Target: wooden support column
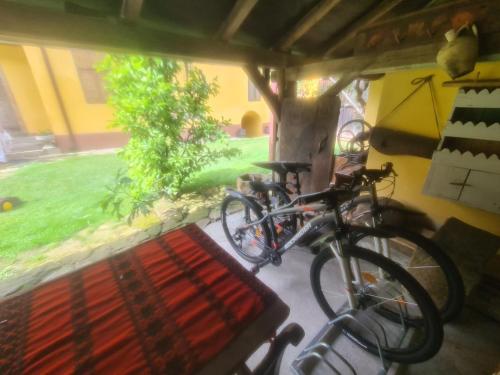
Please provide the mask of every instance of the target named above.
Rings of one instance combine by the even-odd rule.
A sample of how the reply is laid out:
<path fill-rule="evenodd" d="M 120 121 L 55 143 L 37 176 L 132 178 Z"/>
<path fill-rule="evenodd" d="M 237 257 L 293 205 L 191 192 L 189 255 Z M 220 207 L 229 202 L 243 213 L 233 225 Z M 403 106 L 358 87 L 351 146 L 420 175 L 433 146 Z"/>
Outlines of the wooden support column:
<path fill-rule="evenodd" d="M 280 117 L 280 102 L 278 96 L 272 92 L 268 82 L 265 78 L 261 73 L 256 65 L 245 65 L 244 69 L 250 79 L 259 91 L 270 108 L 274 116 L 279 119 Z"/>
<path fill-rule="evenodd" d="M 264 73 L 262 74 L 256 65 L 245 65 L 244 68 L 249 78 L 259 91 L 269 107 L 273 115 L 273 122 L 270 134 L 269 147 L 269 160 L 276 160 L 280 158 L 276 151 L 277 149 L 276 145 L 279 140 L 279 130 L 281 118 L 281 104 L 283 97 L 286 91 L 290 96 L 295 90 L 295 86 L 293 82 L 286 85 L 284 79 L 285 70 L 283 69 L 278 70 L 278 76 L 277 80 L 278 94 L 274 93 L 270 86 L 271 76 L 269 69 L 264 69 Z"/>

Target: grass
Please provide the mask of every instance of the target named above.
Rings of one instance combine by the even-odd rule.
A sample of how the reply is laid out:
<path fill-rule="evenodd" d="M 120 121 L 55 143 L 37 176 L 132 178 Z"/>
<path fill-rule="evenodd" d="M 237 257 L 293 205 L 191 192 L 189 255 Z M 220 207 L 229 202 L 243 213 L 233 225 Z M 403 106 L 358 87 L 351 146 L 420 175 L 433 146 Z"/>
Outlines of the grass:
<path fill-rule="evenodd" d="M 9 212 L 0 213 L 0 258 L 12 259 L 21 253 L 40 246 L 58 243 L 89 227 L 96 227 L 105 222 L 113 220 L 111 214 L 102 211 L 100 203 L 106 191 L 106 186 L 112 184 L 117 171 L 126 166 L 115 154 L 101 155 L 73 157 L 52 162 L 30 164 L 21 168 L 11 175 L 0 180 L 0 197 L 13 196 L 19 197 L 24 203 L 19 207 Z M 268 137 L 250 139 L 236 139 L 231 141 L 231 146 L 241 149 L 240 157 L 229 160 L 221 160 L 209 166 L 195 176 L 185 188 L 183 192 L 195 192 L 222 185 L 234 185 L 238 175 L 249 172 L 257 172 L 261 170 L 251 165 L 253 161 L 268 160 Z"/>
<path fill-rule="evenodd" d="M 112 219 L 110 214 L 103 212 L 99 204 L 106 190 L 106 185 L 111 184 L 117 171 L 125 165 L 114 155 L 91 156 L 73 157 L 53 162 L 32 164 L 21 168 L 12 175 L 0 180 L 0 196 L 17 196 L 24 202 L 21 206 L 9 212 L 0 213 L 0 257 L 14 257 L 19 253 L 36 247 L 59 242 L 88 227 L 97 226 Z"/>
<path fill-rule="evenodd" d="M 242 139 L 235 139 L 231 140 L 230 146 L 239 149 L 241 153 L 238 157 L 231 159 L 222 159 L 213 164 L 208 166 L 202 171 L 196 174 L 191 180 L 183 189 L 183 192 L 191 192 L 202 191 L 211 187 L 218 186 L 235 186 L 237 177 L 242 174 L 247 173 L 251 173 L 270 172 L 263 169 L 253 166 L 252 162 L 268 160 L 268 137 L 258 137 L 260 138 Z"/>

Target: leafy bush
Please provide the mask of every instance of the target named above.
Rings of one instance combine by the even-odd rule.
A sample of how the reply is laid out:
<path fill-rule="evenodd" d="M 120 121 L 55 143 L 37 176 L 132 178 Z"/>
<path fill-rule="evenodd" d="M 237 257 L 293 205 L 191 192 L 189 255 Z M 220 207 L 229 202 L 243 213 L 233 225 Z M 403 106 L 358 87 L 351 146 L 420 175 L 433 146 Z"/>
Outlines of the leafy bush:
<path fill-rule="evenodd" d="M 110 209 L 120 216 L 122 203 L 127 200 L 131 200 L 131 217 L 140 212 L 147 212 L 155 200 L 165 196 L 171 198 L 177 197 L 181 187 L 193 174 L 219 158 L 235 156 L 238 151 L 227 146 L 227 137 L 220 127 L 226 122 L 212 115 L 207 101 L 219 91 L 215 81 L 209 82 L 199 69 L 186 66 L 185 71 L 177 61 L 153 57 L 108 54 L 97 68 L 103 73 L 109 96 L 109 102 L 115 111 L 112 125 L 120 128 L 130 135 L 130 141 L 118 155 L 126 161 L 128 169 L 126 174 L 119 175 L 103 203 L 104 209 Z"/>

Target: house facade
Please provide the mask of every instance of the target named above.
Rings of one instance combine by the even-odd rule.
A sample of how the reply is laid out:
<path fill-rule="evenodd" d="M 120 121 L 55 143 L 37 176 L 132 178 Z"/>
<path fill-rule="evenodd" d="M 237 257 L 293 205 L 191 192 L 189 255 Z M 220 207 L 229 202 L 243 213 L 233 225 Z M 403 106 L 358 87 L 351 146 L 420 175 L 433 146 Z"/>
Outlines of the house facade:
<path fill-rule="evenodd" d="M 50 48 L 22 45 L 0 45 L 0 125 L 13 135 L 28 135 L 52 134 L 60 150 L 84 150 L 119 147 L 124 145 L 129 137 L 118 129 L 109 126 L 113 116 L 113 109 L 106 103 L 107 97 L 101 76 L 94 69 L 95 64 L 103 57 L 102 53 L 87 50 L 63 48 Z M 208 79 L 217 79 L 220 89 L 218 95 L 211 99 L 210 105 L 214 114 L 227 120 L 230 124 L 225 129 L 228 134 L 235 136 L 242 134 L 242 122 L 249 118 L 257 129 L 251 135 L 263 134 L 271 120 L 271 115 L 266 104 L 243 70 L 239 66 L 207 64 L 194 64 L 203 71 Z"/>

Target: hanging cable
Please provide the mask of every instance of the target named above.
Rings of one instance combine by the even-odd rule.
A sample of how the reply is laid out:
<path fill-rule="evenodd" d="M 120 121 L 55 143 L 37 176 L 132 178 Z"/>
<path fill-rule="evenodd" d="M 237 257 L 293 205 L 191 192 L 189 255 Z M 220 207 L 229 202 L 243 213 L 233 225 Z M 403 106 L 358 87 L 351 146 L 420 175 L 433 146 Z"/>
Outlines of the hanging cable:
<path fill-rule="evenodd" d="M 437 110 L 437 103 L 434 92 L 432 84 L 433 74 L 427 76 L 414 78 L 411 82 L 412 85 L 416 85 L 415 89 L 411 92 L 390 111 L 377 121 L 376 125 L 380 124 L 384 120 L 395 112 L 425 85 L 428 84 L 430 92 L 431 97 L 434 116 L 436 128 L 438 134 L 438 138 L 441 139 L 441 133 L 439 129 L 439 122 Z"/>

